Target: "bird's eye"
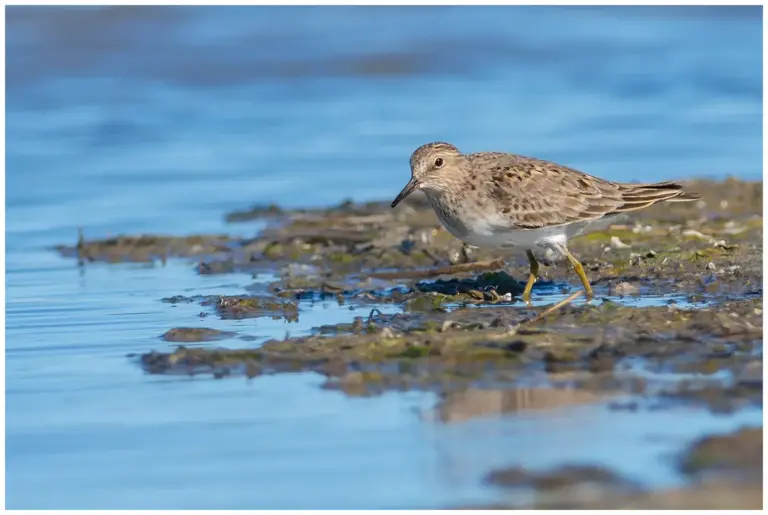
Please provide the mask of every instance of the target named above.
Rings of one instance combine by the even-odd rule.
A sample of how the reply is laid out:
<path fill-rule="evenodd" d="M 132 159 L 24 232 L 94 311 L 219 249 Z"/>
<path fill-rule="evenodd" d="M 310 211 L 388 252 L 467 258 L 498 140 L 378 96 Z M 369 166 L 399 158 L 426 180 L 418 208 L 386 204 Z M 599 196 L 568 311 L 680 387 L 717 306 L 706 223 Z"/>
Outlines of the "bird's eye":
<path fill-rule="evenodd" d="M 435 167 L 439 167 L 443 166 L 444 162 L 443 158 L 439 157 L 437 158 L 436 158 L 434 163 Z"/>

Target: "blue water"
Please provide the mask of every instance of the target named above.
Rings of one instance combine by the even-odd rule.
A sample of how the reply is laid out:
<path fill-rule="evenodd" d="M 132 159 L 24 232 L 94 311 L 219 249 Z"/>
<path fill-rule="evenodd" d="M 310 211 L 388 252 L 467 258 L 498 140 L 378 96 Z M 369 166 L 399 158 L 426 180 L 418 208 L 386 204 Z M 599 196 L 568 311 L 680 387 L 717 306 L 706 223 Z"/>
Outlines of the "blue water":
<path fill-rule="evenodd" d="M 332 304 L 303 305 L 298 324 L 269 320 L 219 321 L 196 304 L 173 306 L 159 301 L 165 296 L 242 293 L 256 280 L 249 275 L 197 276 L 190 262 L 173 260 L 167 266 L 95 265 L 81 270 L 49 249 L 54 244 L 74 242 L 81 226 L 89 238 L 121 233 L 257 232 L 260 224 L 224 225 L 222 213 L 258 203 L 311 206 L 393 197 L 407 180 L 409 153 L 423 142 L 446 139 L 465 151 L 504 150 L 550 159 L 615 180 L 654 180 L 691 177 L 762 178 L 762 8 L 666 7 L 238 8 L 10 8 L 6 10 L 6 486 L 7 508 L 163 508 L 438 507 L 496 500 L 498 493 L 479 480 L 491 467 L 516 464 L 544 466 L 569 458 L 606 463 L 652 486 L 678 481 L 665 457 L 702 432 L 762 420 L 759 411 L 722 418 L 702 412 L 615 415 L 602 405 L 454 425 L 423 422 L 417 413 L 434 405 L 431 395 L 412 393 L 357 400 L 318 388 L 322 378 L 309 374 L 221 380 L 147 376 L 125 354 L 170 348 L 157 337 L 171 327 L 197 325 L 232 330 L 256 340 L 229 339 L 221 344 L 244 346 L 368 314 Z"/>

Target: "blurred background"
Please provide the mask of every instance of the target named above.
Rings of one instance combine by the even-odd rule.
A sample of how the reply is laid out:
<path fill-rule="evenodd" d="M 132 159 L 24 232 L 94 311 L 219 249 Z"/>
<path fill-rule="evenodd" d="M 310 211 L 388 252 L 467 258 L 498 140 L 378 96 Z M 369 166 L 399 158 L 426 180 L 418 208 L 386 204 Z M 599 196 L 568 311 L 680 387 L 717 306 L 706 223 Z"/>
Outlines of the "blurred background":
<path fill-rule="evenodd" d="M 463 477 L 444 477 L 446 449 L 466 449 L 461 433 L 437 438 L 411 418 L 413 408 L 431 400 L 420 396 L 389 396 L 361 404 L 318 391 L 313 378 L 267 378 L 256 390 L 239 381 L 192 383 L 145 377 L 124 355 L 158 347 L 157 335 L 200 310 L 198 305 L 171 311 L 157 301 L 166 294 L 239 291 L 252 277 L 207 278 L 194 275 L 185 262 L 159 269 L 134 266 L 93 266 L 84 271 L 57 256 L 49 247 L 74 241 L 81 226 L 89 239 L 119 233 L 254 232 L 258 226 L 226 227 L 224 212 L 266 202 L 289 206 L 318 206 L 353 200 L 392 199 L 407 181 L 409 153 L 425 142 L 444 139 L 465 151 L 507 151 L 557 161 L 606 178 L 625 181 L 734 176 L 760 180 L 762 159 L 762 7 L 516 7 L 6 7 L 7 507 L 261 507 L 427 506 L 488 500 L 472 471 L 486 471 L 489 462 L 476 463 L 458 451 Z M 660 482 L 672 480 L 640 458 L 620 465 Z M 624 441 L 583 452 L 607 457 L 626 451 Z M 302 318 L 303 330 L 345 314 L 322 313 Z M 474 447 L 472 459 L 495 458 L 499 451 L 490 444 L 486 451 Z M 283 336 L 284 326 L 260 328 L 260 337 Z M 366 473 L 365 459 L 378 459 L 377 472 Z M 386 493 L 373 493 L 382 482 L 393 487 Z M 195 493 L 203 480 L 207 492 Z"/>
<path fill-rule="evenodd" d="M 197 230 L 196 221 L 218 218 L 224 210 L 264 201 L 298 206 L 335 203 L 347 197 L 363 200 L 393 197 L 408 178 L 408 156 L 420 143 L 445 139 L 465 151 L 502 150 L 559 161 L 611 179 L 650 180 L 696 176 L 761 176 L 761 7 L 204 7 L 8 8 L 7 13 L 8 236 L 31 224 L 38 230 L 85 225 L 94 230 Z"/>

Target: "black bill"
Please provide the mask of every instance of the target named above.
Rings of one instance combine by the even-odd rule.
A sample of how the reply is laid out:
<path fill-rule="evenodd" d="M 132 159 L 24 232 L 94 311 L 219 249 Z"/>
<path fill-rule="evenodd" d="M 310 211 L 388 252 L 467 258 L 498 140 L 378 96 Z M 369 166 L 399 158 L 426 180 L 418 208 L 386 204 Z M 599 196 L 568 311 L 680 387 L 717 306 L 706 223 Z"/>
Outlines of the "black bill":
<path fill-rule="evenodd" d="M 397 196 L 394 200 L 391 205 L 392 208 L 396 207 L 399 203 L 414 191 L 418 187 L 418 182 L 413 178 L 412 178 L 403 189 Z"/>

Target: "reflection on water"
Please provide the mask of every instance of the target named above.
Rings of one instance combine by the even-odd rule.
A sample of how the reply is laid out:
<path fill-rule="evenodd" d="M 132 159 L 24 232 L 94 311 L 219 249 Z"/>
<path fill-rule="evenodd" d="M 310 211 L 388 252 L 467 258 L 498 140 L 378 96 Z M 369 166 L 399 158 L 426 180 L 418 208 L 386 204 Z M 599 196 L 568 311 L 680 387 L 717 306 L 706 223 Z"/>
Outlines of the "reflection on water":
<path fill-rule="evenodd" d="M 675 482 L 677 475 L 658 458 L 701 432 L 759 419 L 759 412 L 716 419 L 703 412 L 617 416 L 573 392 L 516 394 L 471 393 L 452 400 L 451 418 L 498 411 L 512 416 L 454 424 L 424 424 L 414 413 L 435 403 L 427 394 L 393 394 L 373 399 L 352 399 L 317 388 L 323 378 L 302 374 L 224 381 L 146 376 L 125 355 L 169 348 L 157 337 L 173 326 L 208 327 L 237 332 L 239 337 L 216 344 L 248 346 L 267 338 L 310 332 L 313 327 L 368 315 L 329 303 L 301 303 L 298 324 L 272 319 L 220 320 L 196 304 L 170 305 L 158 299 L 174 296 L 245 294 L 255 279 L 248 274 L 198 276 L 191 264 L 168 263 L 166 267 L 93 265 L 82 271 L 50 250 L 53 245 L 74 242 L 81 227 L 89 238 L 118 234 L 256 233 L 261 223 L 224 225 L 222 214 L 256 204 L 321 207 L 350 197 L 360 201 L 392 198 L 407 177 L 409 152 L 428 140 L 448 140 L 469 151 L 499 149 L 556 160 L 614 180 L 657 180 L 695 176 L 760 177 L 762 161 L 762 8 L 454 7 L 111 7 L 9 7 L 6 11 L 6 409 L 7 500 L 9 508 L 319 508 L 434 507 L 491 501 L 497 494 L 479 482 L 487 470 L 517 461 L 526 466 L 551 466 L 566 458 L 601 462 L 658 485 Z M 648 436 L 660 431 L 673 440 L 662 446 L 648 444 Z M 570 424 L 551 424 L 557 416 Z"/>
<path fill-rule="evenodd" d="M 554 410 L 538 410 L 519 412 L 514 416 L 492 419 L 477 418 L 454 424 L 430 424 L 438 462 L 434 467 L 441 481 L 460 492 L 467 483 L 479 482 L 489 470 L 518 466 L 535 471 L 555 468 L 564 464 L 598 464 L 629 480 L 648 488 L 683 485 L 686 480 L 678 474 L 672 460 L 697 434 L 729 431 L 742 425 L 760 425 L 762 418 L 761 410 L 743 410 L 730 417 L 722 417 L 703 410 L 674 411 L 668 410 L 646 411 L 641 414 L 607 409 L 604 405 L 588 403 Z"/>
<path fill-rule="evenodd" d="M 517 388 L 504 390 L 468 389 L 464 391 L 450 393 L 445 396 L 438 405 L 435 411 L 440 421 L 448 423 L 460 422 L 477 417 L 485 417 L 515 414 L 522 411 L 555 409 L 575 405 L 595 403 L 605 399 L 608 395 L 572 388 Z"/>

